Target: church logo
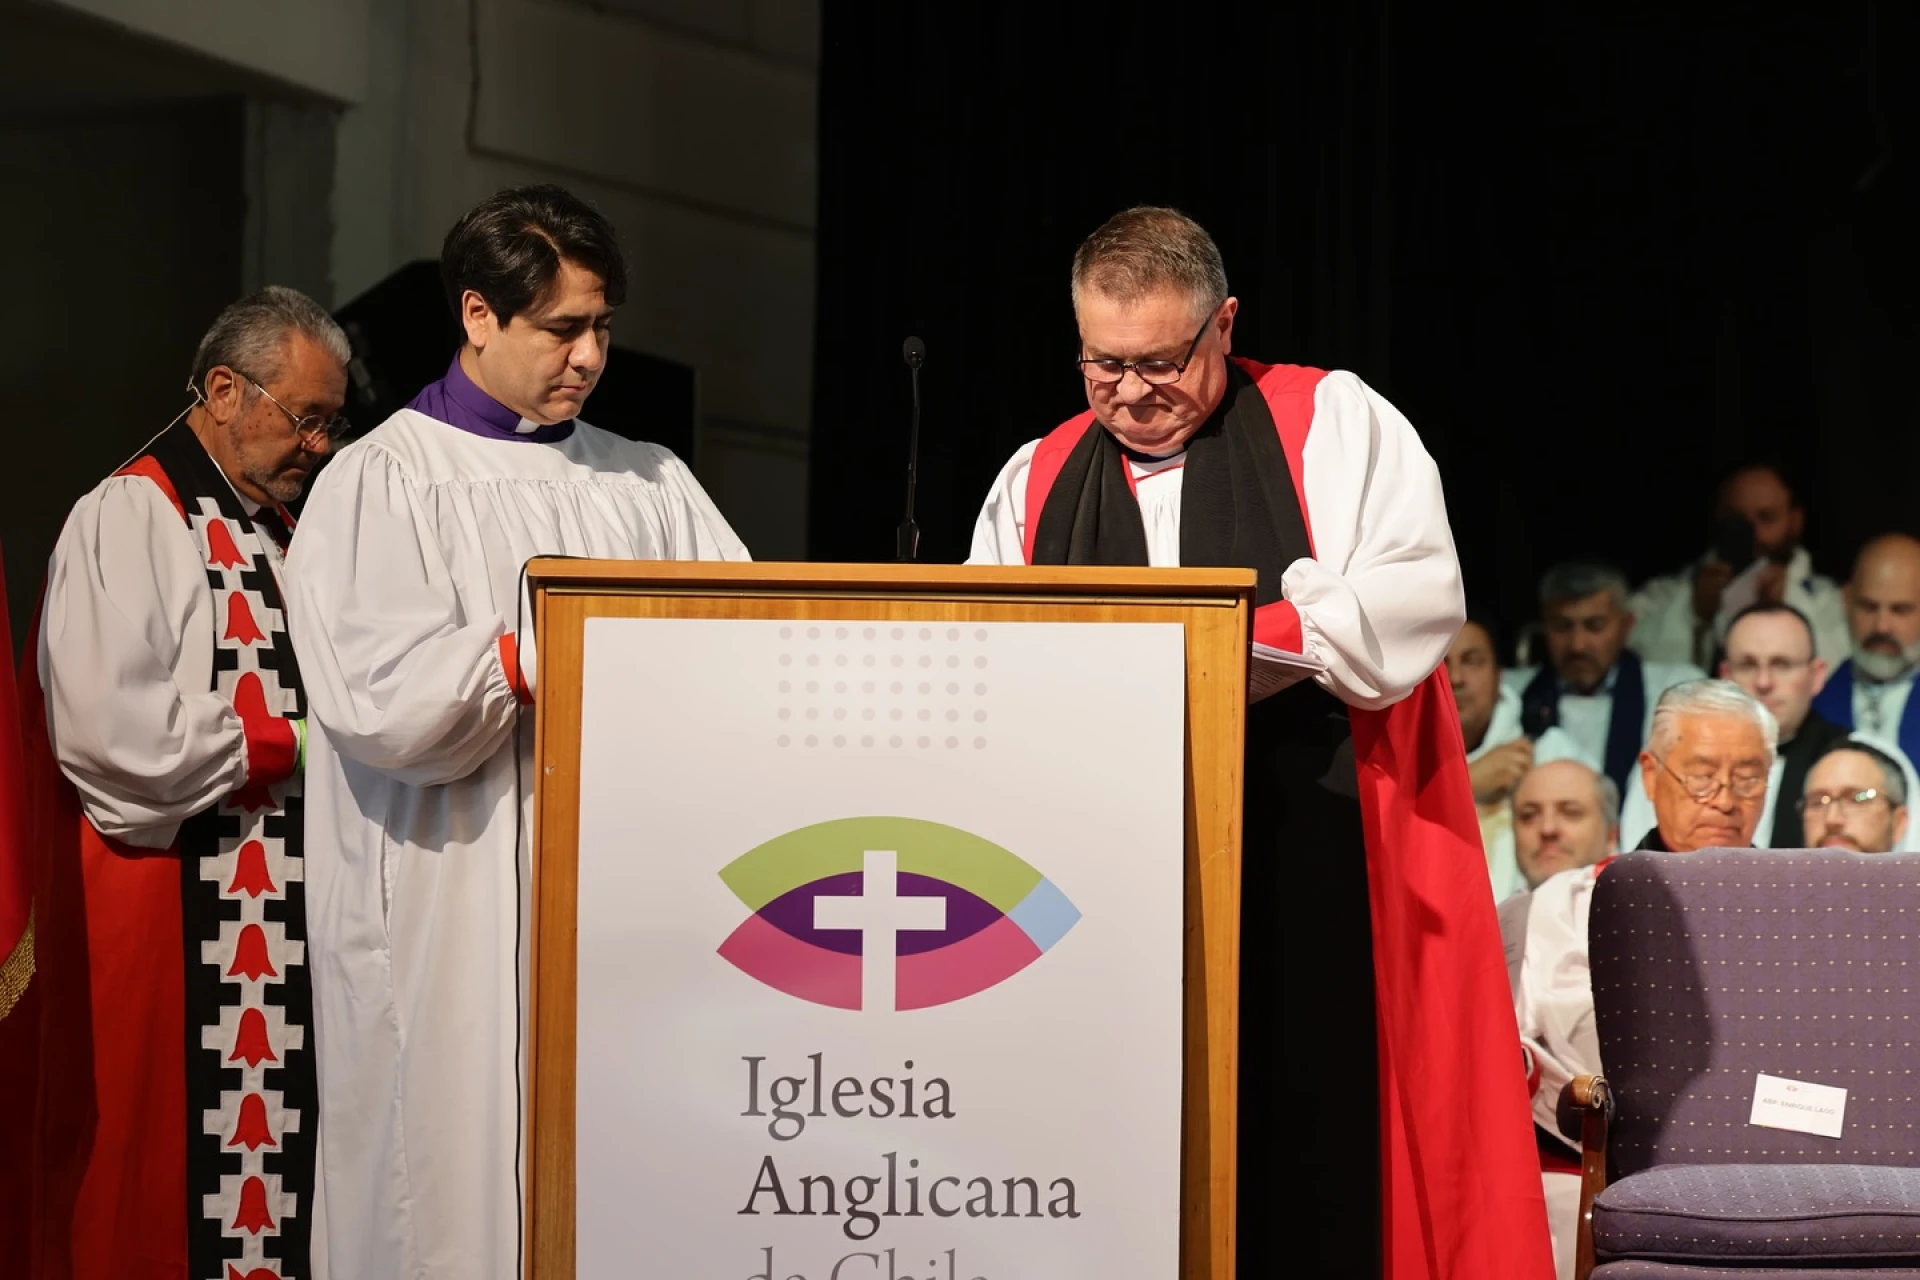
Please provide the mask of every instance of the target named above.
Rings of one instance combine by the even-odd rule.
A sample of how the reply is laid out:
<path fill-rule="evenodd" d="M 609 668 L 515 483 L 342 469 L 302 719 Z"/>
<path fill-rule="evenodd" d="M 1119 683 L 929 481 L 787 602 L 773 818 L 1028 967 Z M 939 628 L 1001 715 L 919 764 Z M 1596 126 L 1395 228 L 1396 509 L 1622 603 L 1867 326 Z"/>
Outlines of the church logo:
<path fill-rule="evenodd" d="M 748 976 L 789 995 L 828 1007 L 867 1011 L 906 1011 L 951 1003 L 995 986 L 1024 969 L 1062 939 L 1080 919 L 1080 913 L 1059 889 L 1024 860 L 985 839 L 944 824 L 898 817 L 861 817 L 822 822 L 790 832 L 746 852 L 719 872 L 724 883 L 753 912 L 718 948 L 720 955 Z"/>

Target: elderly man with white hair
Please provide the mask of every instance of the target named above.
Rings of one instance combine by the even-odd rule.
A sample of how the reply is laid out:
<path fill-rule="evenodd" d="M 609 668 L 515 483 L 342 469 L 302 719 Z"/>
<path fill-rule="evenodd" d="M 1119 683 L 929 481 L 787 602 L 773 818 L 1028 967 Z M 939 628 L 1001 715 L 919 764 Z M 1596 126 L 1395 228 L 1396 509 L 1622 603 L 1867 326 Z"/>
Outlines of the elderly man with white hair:
<path fill-rule="evenodd" d="M 1588 966 L 1587 927 L 1593 887 L 1610 858 L 1549 876 L 1532 891 L 1501 904 L 1500 915 L 1541 1156 L 1543 1182 L 1558 1274 L 1564 1280 L 1572 1275 L 1579 1186 L 1577 1150 L 1559 1133 L 1555 1112 L 1561 1089 L 1577 1074 L 1601 1071 Z M 1645 789 L 1651 800 L 1656 823 L 1637 847 L 1680 854 L 1710 847 L 1750 845 L 1764 805 L 1779 728 L 1767 707 L 1730 681 L 1703 679 L 1677 684 L 1660 695 L 1639 764 Z"/>
<path fill-rule="evenodd" d="M 1656 705 L 1648 740 L 1639 757 L 1640 778 L 1654 810 L 1655 824 L 1637 848 L 1682 853 L 1710 847 L 1750 847 L 1764 808 L 1778 737 L 1778 721 L 1763 704 L 1731 681 L 1708 679 L 1679 684 L 1664 692 Z"/>

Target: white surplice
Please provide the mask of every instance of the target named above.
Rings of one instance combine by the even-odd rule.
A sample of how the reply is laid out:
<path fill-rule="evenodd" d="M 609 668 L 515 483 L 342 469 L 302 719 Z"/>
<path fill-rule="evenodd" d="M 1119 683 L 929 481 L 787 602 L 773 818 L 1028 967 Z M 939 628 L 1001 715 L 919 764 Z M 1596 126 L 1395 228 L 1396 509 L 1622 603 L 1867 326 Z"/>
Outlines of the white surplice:
<path fill-rule="evenodd" d="M 228 697 L 212 688 L 217 609 L 199 547 L 180 511 L 154 481 L 142 474 L 112 475 L 79 500 L 69 516 L 50 559 L 37 644 L 52 743 L 62 770 L 77 788 L 84 814 L 100 833 L 137 847 L 163 849 L 171 845 L 182 822 L 240 788 L 248 776 L 248 752 L 241 719 Z M 280 569 L 271 538 L 259 539 L 271 572 Z"/>
<path fill-rule="evenodd" d="M 1404 697 L 1440 663 L 1464 616 L 1462 585 L 1437 468 L 1401 412 L 1350 372 L 1328 372 L 1314 390 L 1314 417 L 1301 454 L 1303 505 L 1314 543 L 1314 557 L 1297 559 L 1282 576 L 1282 595 L 1299 613 L 1303 653 L 1327 668 L 1316 681 L 1348 705 L 1379 709 Z M 1018 449 L 991 487 L 976 523 L 968 564 L 1024 564 L 1027 488 L 1038 439 Z M 1151 567 L 1178 566 L 1183 466 L 1132 463 Z"/>
<path fill-rule="evenodd" d="M 1514 923 L 1523 926 L 1523 937 L 1505 939 L 1509 948 L 1519 946 L 1521 954 L 1515 999 L 1517 1020 L 1529 1070 L 1535 1124 L 1553 1137 L 1573 1156 L 1579 1149 L 1558 1130 L 1557 1107 L 1562 1090 L 1576 1075 L 1601 1072 L 1589 966 L 1588 924 L 1593 888 L 1602 869 L 1598 866 L 1569 869 L 1546 879 L 1533 891 L 1523 916 L 1502 906 L 1503 933 Z M 1576 1175 L 1549 1171 L 1542 1174 L 1559 1280 L 1570 1280 L 1573 1270 L 1580 1178 Z"/>
<path fill-rule="evenodd" d="M 533 714 L 523 714 L 505 666 L 502 638 L 520 628 L 520 667 L 532 679 L 531 619 L 517 614 L 523 563 L 542 554 L 618 559 L 747 560 L 746 550 L 684 464 L 668 451 L 581 424 L 557 443 L 484 437 L 405 409 L 336 457 L 315 482 L 288 564 L 293 632 L 315 724 L 307 767 L 307 900 L 317 1021 L 330 1255 L 335 1280 L 516 1280 L 521 1216 L 522 1101 Z"/>

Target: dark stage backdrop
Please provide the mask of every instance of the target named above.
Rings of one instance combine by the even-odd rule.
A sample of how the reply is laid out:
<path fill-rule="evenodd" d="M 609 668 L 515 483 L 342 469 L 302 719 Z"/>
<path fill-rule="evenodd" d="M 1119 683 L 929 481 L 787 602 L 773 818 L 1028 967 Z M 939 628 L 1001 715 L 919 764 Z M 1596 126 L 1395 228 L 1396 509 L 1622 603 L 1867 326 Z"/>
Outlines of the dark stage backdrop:
<path fill-rule="evenodd" d="M 1920 460 L 1920 81 L 1913 10 L 1857 0 L 1777 19 L 1740 8 L 1539 7 L 1519 25 L 1463 18 L 1441 7 L 1391 4 L 1186 3 L 872 5 L 827 1 L 821 82 L 821 199 L 810 536 L 816 559 L 889 559 L 904 477 L 908 391 L 898 345 L 909 332 L 926 339 L 920 514 L 924 559 L 959 560 L 988 484 L 1014 448 L 1082 408 L 1067 282 L 1072 248 L 1107 215 L 1131 203 L 1173 203 L 1214 232 L 1241 308 L 1235 350 L 1259 359 L 1351 368 L 1406 410 L 1441 465 L 1471 594 L 1512 621 L 1529 612 L 1533 580 L 1556 557 L 1605 554 L 1638 577 L 1670 569 L 1705 546 L 1712 478 L 1746 455 L 1778 454 L 1806 490 L 1815 557 L 1837 577 L 1864 536 L 1914 524 Z"/>

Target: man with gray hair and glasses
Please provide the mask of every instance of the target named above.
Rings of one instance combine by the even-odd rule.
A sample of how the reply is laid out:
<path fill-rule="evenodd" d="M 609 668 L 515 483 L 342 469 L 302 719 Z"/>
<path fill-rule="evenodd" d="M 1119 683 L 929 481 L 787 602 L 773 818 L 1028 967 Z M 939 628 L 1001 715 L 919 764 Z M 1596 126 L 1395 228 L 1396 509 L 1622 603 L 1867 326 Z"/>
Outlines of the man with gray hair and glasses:
<path fill-rule="evenodd" d="M 1642 784 L 1653 805 L 1654 825 L 1637 844 L 1638 849 L 1683 853 L 1706 848 L 1751 847 L 1764 807 L 1778 739 L 1778 723 L 1766 706 L 1730 680 L 1702 679 L 1674 686 L 1661 695 L 1654 712 L 1652 728 L 1639 760 Z"/>
<path fill-rule="evenodd" d="M 188 381 L 189 407 L 74 506 L 54 549 L 23 691 L 34 800 L 38 980 L 42 989 L 34 1136 L 39 1275 L 310 1275 L 317 1113 L 305 924 L 300 774 L 305 744 L 305 699 L 286 628 L 280 564 L 293 524 L 287 510 L 342 429 L 349 351 L 346 336 L 318 304 L 292 289 L 271 287 L 228 306 L 201 340 Z"/>
<path fill-rule="evenodd" d="M 1289 1244 L 1307 1272 L 1379 1276 L 1384 1254 L 1446 1258 L 1456 1273 L 1490 1280 L 1542 1274 L 1549 1248 L 1523 1098 L 1511 1086 L 1513 1015 L 1494 960 L 1499 943 L 1457 711 L 1441 663 L 1465 616 L 1460 574 L 1436 467 L 1403 414 L 1352 373 L 1252 361 L 1231 353 L 1237 312 L 1218 247 L 1200 225 L 1173 209 L 1141 207 L 1117 213 L 1079 246 L 1070 282 L 1087 410 L 1014 453 L 988 495 L 976 525 L 970 562 L 1012 565 L 1238 566 L 1257 571 L 1253 640 L 1301 656 L 1312 676 L 1252 701 L 1244 738 L 1242 1076 L 1264 1084 L 1240 1092 L 1240 1220 L 1261 1221 L 1283 1202 L 1299 1229 Z M 1311 1054 L 1280 1051 L 1288 1026 L 1305 1027 L 1373 1070 L 1328 1072 Z M 1288 1165 L 1315 1169 L 1302 1192 L 1255 1140 L 1284 1125 L 1293 1147 Z M 1407 1112 L 1381 1098 L 1445 1096 L 1449 1100 L 1420 1114 L 1417 1141 Z M 1314 928 L 1271 927 L 1306 903 Z M 1299 1115 L 1287 1100 L 1306 1097 L 1315 1104 Z"/>

